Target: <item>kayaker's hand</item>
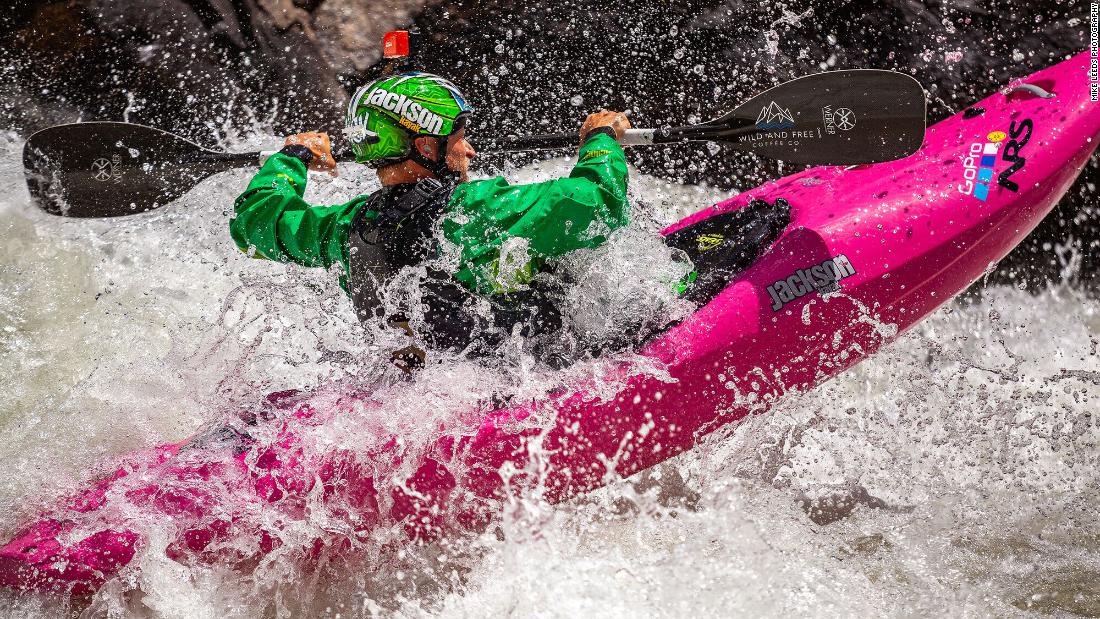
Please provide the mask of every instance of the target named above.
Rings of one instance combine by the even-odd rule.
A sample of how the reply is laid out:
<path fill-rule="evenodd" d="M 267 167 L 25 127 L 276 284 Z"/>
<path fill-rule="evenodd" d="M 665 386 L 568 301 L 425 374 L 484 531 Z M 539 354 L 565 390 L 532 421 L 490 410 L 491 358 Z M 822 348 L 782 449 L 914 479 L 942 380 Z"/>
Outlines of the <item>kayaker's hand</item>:
<path fill-rule="evenodd" d="M 582 126 L 580 132 L 582 146 L 591 131 L 601 127 L 606 127 L 610 128 L 614 131 L 616 140 L 621 140 L 625 131 L 631 127 L 631 124 L 625 113 L 603 110 L 588 116 Z"/>
<path fill-rule="evenodd" d="M 331 142 L 329 136 L 322 132 L 305 132 L 286 137 L 285 146 L 300 145 L 305 147 L 314 155 L 308 166 L 311 170 L 326 171 L 335 176 L 336 172 L 336 163 L 331 151 Z"/>

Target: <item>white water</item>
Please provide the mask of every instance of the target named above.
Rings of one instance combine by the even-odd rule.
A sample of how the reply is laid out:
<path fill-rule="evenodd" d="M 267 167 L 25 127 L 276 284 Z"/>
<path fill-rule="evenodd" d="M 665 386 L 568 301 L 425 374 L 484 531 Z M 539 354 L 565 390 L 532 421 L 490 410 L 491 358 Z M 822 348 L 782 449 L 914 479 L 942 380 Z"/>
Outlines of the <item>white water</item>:
<path fill-rule="evenodd" d="M 1071 288 L 1054 287 L 1036 297 L 1014 289 L 992 288 L 970 303 L 953 303 L 868 362 L 805 396 L 793 399 L 641 477 L 556 508 L 527 504 L 505 514 L 502 538 L 487 533 L 466 556 L 441 558 L 431 548 L 406 555 L 385 571 L 356 568 L 335 582 L 302 579 L 291 565 L 274 566 L 286 575 L 272 593 L 229 571 L 191 571 L 158 555 L 156 537 L 123 578 L 107 587 L 84 612 L 92 615 L 186 617 L 321 616 L 882 616 L 1010 616 L 1031 610 L 1100 614 L 1100 544 L 1096 404 L 1100 395 L 1100 303 Z M 331 383 L 370 384 L 388 376 L 391 423 L 471 401 L 497 390 L 534 394 L 555 380 L 551 373 L 521 365 L 510 375 L 459 363 L 427 372 L 410 394 L 379 356 L 402 341 L 392 333 L 366 333 L 356 323 L 331 274 L 252 260 L 235 250 L 227 234 L 228 211 L 249 172 L 220 175 L 165 210 L 109 222 L 53 218 L 28 205 L 19 160 L 19 139 L 0 137 L 0 368 L 8 396 L 0 406 L 0 459 L 7 474 L 0 479 L 0 529 L 6 534 L 57 495 L 95 474 L 99 461 L 143 447 L 189 436 L 201 422 L 253 405 L 267 391 Z M 659 222 L 718 197 L 712 192 L 634 176 L 633 194 Z M 336 203 L 374 187 L 367 175 L 349 167 L 338 181 L 314 183 L 311 199 Z M 13 616 L 65 615 L 66 600 L 4 593 L 0 603 Z M 606 250 L 609 256 L 647 255 L 640 229 Z M 519 171 L 517 180 L 561 173 L 562 161 Z"/>

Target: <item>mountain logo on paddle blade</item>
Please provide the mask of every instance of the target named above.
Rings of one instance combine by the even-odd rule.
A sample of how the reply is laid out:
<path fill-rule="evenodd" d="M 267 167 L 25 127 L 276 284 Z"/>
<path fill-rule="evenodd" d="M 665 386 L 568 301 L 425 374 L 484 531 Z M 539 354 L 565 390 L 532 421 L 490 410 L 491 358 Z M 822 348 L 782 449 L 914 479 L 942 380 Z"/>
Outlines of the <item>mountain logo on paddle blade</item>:
<path fill-rule="evenodd" d="M 774 101 L 772 101 L 760 111 L 755 125 L 757 129 L 762 130 L 791 128 L 795 126 L 792 114 L 789 109 L 782 107 Z"/>

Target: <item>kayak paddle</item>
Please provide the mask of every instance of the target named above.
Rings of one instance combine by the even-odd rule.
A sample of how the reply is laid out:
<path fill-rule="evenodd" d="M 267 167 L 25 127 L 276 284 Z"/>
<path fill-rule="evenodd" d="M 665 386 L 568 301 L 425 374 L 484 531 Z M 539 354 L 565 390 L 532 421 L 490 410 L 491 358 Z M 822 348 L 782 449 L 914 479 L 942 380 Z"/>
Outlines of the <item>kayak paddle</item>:
<path fill-rule="evenodd" d="M 209 150 L 177 135 L 147 126 L 121 122 L 83 122 L 54 126 L 35 133 L 25 143 L 23 154 L 24 171 L 30 194 L 40 207 L 52 214 L 73 217 L 112 217 L 133 214 L 158 208 L 181 196 L 211 174 L 260 163 L 260 153 L 226 153 Z"/>
<path fill-rule="evenodd" d="M 717 141 L 761 156 L 799 164 L 822 165 L 848 165 L 895 160 L 913 153 L 923 142 L 925 123 L 925 98 L 919 83 L 904 74 L 880 70 L 845 70 L 806 76 L 766 90 L 717 120 L 690 126 L 629 130 L 623 140 L 624 145 L 668 144 L 689 141 Z M 73 217 L 115 217 L 151 210 L 177 199 L 209 175 L 261 163 L 271 152 L 229 153 L 210 150 L 174 134 L 146 126 L 120 122 L 87 122 L 55 126 L 35 133 L 25 143 L 23 158 L 26 178 L 32 198 L 48 213 Z M 490 152 L 576 147 L 576 133 L 506 138 L 487 145 Z"/>
<path fill-rule="evenodd" d="M 893 71 L 865 69 L 828 72 L 801 77 L 764 91 L 718 119 L 690 126 L 627 130 L 621 142 L 625 145 L 669 144 L 691 141 L 714 141 L 764 157 L 796 164 L 817 165 L 853 165 L 896 160 L 912 154 L 923 144 L 926 121 L 925 93 L 915 78 Z M 576 133 L 507 137 L 493 144 L 491 150 L 510 151 L 576 147 Z"/>

